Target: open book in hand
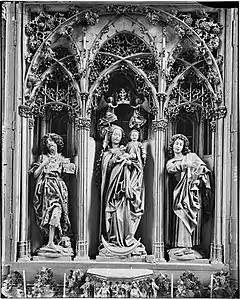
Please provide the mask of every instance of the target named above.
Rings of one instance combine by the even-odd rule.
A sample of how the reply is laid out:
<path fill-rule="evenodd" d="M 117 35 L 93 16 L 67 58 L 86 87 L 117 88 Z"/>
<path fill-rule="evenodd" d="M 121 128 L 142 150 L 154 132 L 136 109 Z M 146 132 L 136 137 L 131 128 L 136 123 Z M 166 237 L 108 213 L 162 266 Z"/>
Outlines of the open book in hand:
<path fill-rule="evenodd" d="M 65 158 L 63 162 L 63 172 L 69 174 L 74 174 L 75 172 L 76 167 L 74 163 L 71 163 L 69 158 Z"/>

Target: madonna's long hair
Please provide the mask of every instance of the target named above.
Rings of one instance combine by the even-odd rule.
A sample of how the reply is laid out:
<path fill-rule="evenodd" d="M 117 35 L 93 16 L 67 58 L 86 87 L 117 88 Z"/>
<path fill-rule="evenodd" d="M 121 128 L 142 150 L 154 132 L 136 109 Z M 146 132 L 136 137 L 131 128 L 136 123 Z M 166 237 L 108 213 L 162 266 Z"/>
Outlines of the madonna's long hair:
<path fill-rule="evenodd" d="M 174 156 L 173 148 L 174 142 L 178 139 L 182 140 L 184 143 L 183 147 L 182 154 L 185 155 L 190 152 L 192 151 L 189 148 L 189 141 L 187 137 L 181 134 L 176 134 L 174 135 L 173 135 L 169 143 L 168 152 L 169 158 L 173 158 Z"/>
<path fill-rule="evenodd" d="M 59 135 L 55 133 L 48 133 L 42 137 L 41 144 L 41 150 L 43 154 L 45 154 L 49 153 L 49 150 L 47 146 L 47 140 L 50 139 L 54 141 L 56 143 L 58 152 L 59 154 L 63 149 L 64 145 L 63 138 Z"/>

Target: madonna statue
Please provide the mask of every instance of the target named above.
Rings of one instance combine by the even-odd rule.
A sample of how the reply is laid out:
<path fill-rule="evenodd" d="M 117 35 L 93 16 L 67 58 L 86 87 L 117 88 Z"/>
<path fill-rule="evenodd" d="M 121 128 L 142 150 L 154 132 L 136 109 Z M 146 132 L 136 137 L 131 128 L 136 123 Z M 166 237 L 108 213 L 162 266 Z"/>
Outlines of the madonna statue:
<path fill-rule="evenodd" d="M 108 145 L 102 155 L 101 164 L 101 203 L 102 207 L 101 212 L 101 241 L 102 250 L 99 252 L 109 255 L 126 255 L 133 254 L 140 255 L 145 254 L 145 247 L 134 237 L 144 210 L 143 168 L 145 156 L 135 155 L 129 154 L 123 144 L 124 131 L 120 126 L 112 125 L 108 132 Z"/>
<path fill-rule="evenodd" d="M 173 219 L 172 246 L 179 249 L 174 251 L 176 257 L 180 257 L 187 256 L 186 259 L 194 259 L 194 252 L 191 247 L 200 245 L 201 220 L 202 218 L 203 200 L 210 200 L 210 188 L 211 190 L 210 181 L 210 171 L 205 164 L 195 153 L 191 153 L 189 149 L 189 141 L 183 134 L 176 134 L 171 139 L 169 146 L 169 154 L 171 158 L 166 165 L 167 172 L 174 175 L 176 183 L 172 194 L 173 198 L 172 206 L 174 215 Z"/>

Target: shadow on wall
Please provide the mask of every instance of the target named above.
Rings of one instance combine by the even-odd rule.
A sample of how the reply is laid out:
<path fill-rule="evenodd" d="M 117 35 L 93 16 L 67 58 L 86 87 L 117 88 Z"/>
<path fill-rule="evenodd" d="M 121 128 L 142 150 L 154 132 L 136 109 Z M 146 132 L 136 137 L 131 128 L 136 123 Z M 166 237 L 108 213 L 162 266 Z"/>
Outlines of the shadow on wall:
<path fill-rule="evenodd" d="M 147 158 L 146 165 L 144 169 L 144 173 L 145 193 L 145 211 L 140 223 L 139 229 L 137 230 L 136 237 L 141 237 L 141 240 L 145 247 L 148 254 L 152 254 L 152 246 L 154 215 L 154 209 L 153 205 L 154 201 L 153 196 L 154 171 L 154 162 L 151 147 L 151 146 L 148 142 L 146 150 L 147 154 Z"/>
<path fill-rule="evenodd" d="M 99 160 L 102 147 L 102 143 L 96 142 L 96 148 L 94 160 L 94 166 L 92 174 L 91 183 L 90 198 L 89 217 L 88 221 L 89 233 L 89 255 L 90 259 L 95 259 L 97 254 L 98 254 L 99 238 L 100 224 L 100 210 L 101 206 L 100 189 L 100 182 L 101 178 L 97 175 L 96 170 L 96 165 L 98 160 Z"/>

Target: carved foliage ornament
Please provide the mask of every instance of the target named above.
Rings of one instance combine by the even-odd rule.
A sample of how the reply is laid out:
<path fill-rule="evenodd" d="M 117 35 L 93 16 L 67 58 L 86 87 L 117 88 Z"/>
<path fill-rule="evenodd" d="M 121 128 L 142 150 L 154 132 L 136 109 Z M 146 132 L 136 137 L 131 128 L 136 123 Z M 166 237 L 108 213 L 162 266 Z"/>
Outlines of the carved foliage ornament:
<path fill-rule="evenodd" d="M 90 10 L 86 12 L 85 12 L 84 16 L 84 20 L 87 25 L 92 25 L 92 26 L 99 22 L 99 15 L 96 13 Z"/>
<path fill-rule="evenodd" d="M 160 103 L 160 101 L 163 102 L 166 100 L 166 94 L 164 93 L 158 93 L 157 96 Z"/>
<path fill-rule="evenodd" d="M 135 5 L 127 5 L 129 6 L 121 5 L 109 5 L 111 6 L 107 6 L 107 12 L 113 12 L 117 14 L 125 14 L 130 13 L 139 12 L 139 7 Z"/>
<path fill-rule="evenodd" d="M 29 106 L 25 105 L 20 105 L 18 109 L 19 109 L 19 114 L 21 117 L 25 117 L 28 118 L 32 116 L 33 115 L 31 111 L 31 108 Z"/>
<path fill-rule="evenodd" d="M 171 93 L 167 108 L 164 110 L 166 116 L 170 119 L 174 119 L 179 113 L 182 109 L 188 112 L 192 113 L 199 112 L 202 120 L 207 119 L 213 120 L 212 126 L 214 129 L 214 120 L 225 117 L 226 113 L 226 106 L 220 106 L 215 108 L 216 103 L 216 99 L 214 94 L 212 94 L 209 90 L 204 87 L 203 86 L 201 90 L 197 88 L 191 89 L 193 90 L 187 89 L 182 89 L 178 87 L 174 87 L 172 93 Z"/>
<path fill-rule="evenodd" d="M 89 82 L 90 86 L 96 81 L 100 74 L 104 69 L 109 67 L 110 65 L 116 61 L 116 60 L 114 57 L 105 55 L 105 54 L 98 53 L 95 57 L 94 61 L 90 62 L 89 61 L 89 66 L 91 69 L 91 71 L 89 77 Z"/>
<path fill-rule="evenodd" d="M 90 118 L 77 117 L 76 119 L 75 117 L 74 123 L 75 121 L 75 125 L 78 130 L 82 129 L 89 130 L 90 128 L 91 122 Z"/>
<path fill-rule="evenodd" d="M 180 74 L 183 73 L 183 72 L 187 67 L 188 66 L 181 61 L 177 61 L 174 63 L 174 67 L 170 67 L 166 73 L 165 72 L 167 87 L 171 84 L 174 78 Z"/>
<path fill-rule="evenodd" d="M 2 12 L 1 17 L 2 19 L 7 20 L 7 12 L 6 3 L 2 3 Z"/>
<path fill-rule="evenodd" d="M 208 90 L 195 88 L 192 90 L 175 87 L 172 91 L 169 101 L 168 106 L 165 110 L 165 115 L 170 119 L 174 119 L 179 113 L 182 108 L 187 112 L 193 113 L 197 111 L 201 112 L 202 117 L 205 119 L 210 119 L 214 113 L 212 103 L 212 94 Z"/>
<path fill-rule="evenodd" d="M 58 26 L 64 22 L 70 17 L 72 17 L 75 13 L 77 14 L 81 11 L 75 7 L 71 7 L 68 11 L 63 13 L 61 12 L 53 13 L 47 12 L 43 9 L 37 14 L 33 16 L 33 20 L 28 23 L 25 27 L 25 32 L 28 37 L 28 41 L 30 52 L 25 57 L 28 63 L 29 63 L 33 55 L 42 43 L 53 30 Z M 85 26 L 90 25 L 95 25 L 99 20 L 99 15 L 95 12 L 91 10 L 87 10 L 83 15 L 79 16 L 77 15 L 75 21 L 77 23 L 79 23 Z M 59 29 L 60 30 L 56 33 L 60 36 L 67 36 L 72 34 L 73 28 L 70 26 L 66 26 Z"/>
<path fill-rule="evenodd" d="M 150 50 L 148 45 L 144 43 L 141 39 L 135 35 L 130 33 L 127 33 L 123 32 L 125 33 L 120 33 L 116 35 L 112 38 L 107 41 L 101 48 L 101 52 L 106 52 L 114 54 L 123 57 L 138 53 L 151 53 L 151 50 Z"/>
<path fill-rule="evenodd" d="M 35 119 L 34 118 L 30 118 L 29 117 L 28 122 L 29 129 L 33 129 L 35 124 Z"/>
<path fill-rule="evenodd" d="M 155 25 L 159 24 L 161 19 L 159 13 L 157 12 L 152 11 L 147 13 L 146 17 L 149 21 L 151 24 Z"/>
<path fill-rule="evenodd" d="M 138 74 L 136 76 L 135 74 L 136 86 L 136 90 L 139 96 L 140 96 L 143 98 L 147 99 L 149 108 L 150 108 L 152 114 L 156 115 L 158 111 L 157 112 L 157 108 L 153 100 L 153 97 L 151 87 L 149 87 L 145 81 L 144 77 Z"/>
<path fill-rule="evenodd" d="M 150 82 L 157 88 L 158 86 L 158 70 L 156 64 L 156 62 L 152 54 L 147 57 L 138 57 L 133 60 L 133 64 L 140 69 L 143 70 L 147 77 Z"/>
<path fill-rule="evenodd" d="M 104 44 L 96 55 L 94 60 L 89 63 L 91 70 L 89 78 L 89 84 L 92 85 L 97 79 L 102 71 L 107 68 L 113 63 L 117 61 L 118 57 L 124 57 L 128 56 L 128 59 L 138 68 L 144 71 L 151 82 L 153 84 L 157 87 L 158 83 L 158 72 L 155 59 L 152 53 L 152 47 L 142 41 L 140 38 L 133 34 L 124 32 L 116 35 L 105 43 Z M 121 71 L 127 71 L 128 67 L 126 64 L 122 63 L 120 65 Z M 96 42 L 93 48 L 94 52 L 99 47 L 99 43 Z M 137 57 L 131 58 L 131 55 L 135 55 L 139 54 Z M 112 54 L 117 55 L 113 58 Z M 144 54 L 144 57 L 140 56 Z M 150 56 L 146 56 L 147 53 Z"/>
<path fill-rule="evenodd" d="M 186 25 L 190 27 L 198 34 L 200 38 L 204 40 L 211 52 L 215 51 L 219 46 L 219 38 L 218 36 L 221 31 L 223 27 L 217 21 L 217 17 L 213 14 L 208 13 L 203 9 L 196 12 L 188 13 L 181 13 L 176 10 L 169 12 L 174 16 L 183 21 Z M 174 25 L 174 29 L 180 38 L 182 38 L 185 36 L 190 36 L 194 33 L 192 31 L 180 24 L 171 17 L 167 19 L 167 23 Z M 147 14 L 147 17 L 150 22 L 155 25 L 159 23 L 161 19 L 162 12 L 154 10 L 150 10 Z"/>
<path fill-rule="evenodd" d="M 222 105 L 220 106 L 216 108 L 215 107 L 214 113 L 217 119 L 222 118 L 224 118 L 225 117 L 227 112 L 227 108 L 224 106 Z"/>
<path fill-rule="evenodd" d="M 214 119 L 210 121 L 210 127 L 211 131 L 215 132 L 216 130 L 216 120 Z"/>
<path fill-rule="evenodd" d="M 153 131 L 159 131 L 157 130 L 164 131 L 165 131 L 167 127 L 168 123 L 169 122 L 165 119 L 161 119 L 159 120 L 153 120 L 152 123 L 152 127 Z"/>
<path fill-rule="evenodd" d="M 67 19 L 66 15 L 62 13 L 58 13 L 52 14 L 48 13 L 43 10 L 41 10 L 39 14 L 31 21 L 25 26 L 25 32 L 26 34 L 29 38 L 28 42 L 30 49 L 30 53 L 34 53 L 41 44 L 53 29 L 57 27 L 58 25 L 62 23 Z"/>
<path fill-rule="evenodd" d="M 172 25 L 177 24 L 174 27 L 177 33 L 182 40 L 177 46 L 171 56 L 168 62 L 168 68 L 172 67 L 177 57 L 192 63 L 197 61 L 204 60 L 208 67 L 204 66 L 201 71 L 207 78 L 211 84 L 216 85 L 220 83 L 219 73 L 217 72 L 216 67 L 220 68 L 222 64 L 222 56 L 217 54 L 217 50 L 219 46 L 219 35 L 223 27 L 217 22 L 218 18 L 218 14 L 210 13 L 205 12 L 207 11 L 202 10 L 190 13 L 180 13 L 176 10 L 171 12 L 174 16 L 183 21 L 187 26 L 191 27 L 194 31 L 201 39 L 192 40 L 188 39 L 190 31 L 182 25 L 173 20 Z M 170 70 L 168 69 L 167 76 L 168 85 L 173 80 L 174 76 L 174 72 L 177 73 L 177 70 Z M 189 51 L 182 51 L 186 46 L 186 42 L 187 40 Z M 213 57 L 214 57 L 216 64 L 215 66 L 213 62 Z M 212 57 L 207 48 L 212 52 Z M 180 63 L 176 61 L 177 65 Z"/>
<path fill-rule="evenodd" d="M 67 76 L 59 69 L 55 67 L 55 70 L 47 75 L 44 81 L 39 87 L 33 96 L 26 92 L 25 99 L 25 104 L 19 107 L 19 114 L 24 117 L 31 117 L 44 116 L 46 109 L 50 109 L 53 111 L 61 111 L 67 108 L 68 114 L 71 118 L 74 118 L 81 114 L 80 104 L 78 103 L 76 91 L 71 82 L 68 76 Z"/>

